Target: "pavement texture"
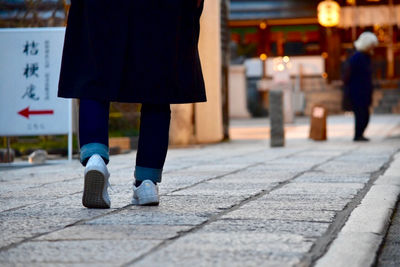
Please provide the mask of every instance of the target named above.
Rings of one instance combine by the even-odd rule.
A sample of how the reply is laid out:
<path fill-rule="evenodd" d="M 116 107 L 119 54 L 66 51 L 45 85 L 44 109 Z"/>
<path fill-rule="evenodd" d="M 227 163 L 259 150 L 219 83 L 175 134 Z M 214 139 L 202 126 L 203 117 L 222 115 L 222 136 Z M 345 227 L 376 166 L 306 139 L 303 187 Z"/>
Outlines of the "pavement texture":
<path fill-rule="evenodd" d="M 0 168 L 0 266 L 7 266 L 334 266 L 369 266 L 378 260 L 376 256 L 386 234 L 400 191 L 400 115 L 374 115 L 365 134 L 372 139 L 367 143 L 352 143 L 353 121 L 352 116 L 331 116 L 328 122 L 328 141 L 316 142 L 308 140 L 308 119 L 297 119 L 295 124 L 287 126 L 285 148 L 269 148 L 267 120 L 232 120 L 230 132 L 232 138 L 230 142 L 179 149 L 170 149 L 164 170 L 163 181 L 160 186 L 161 202 L 158 207 L 138 207 L 130 205 L 135 157 L 135 152 L 111 157 L 109 166 L 110 174 L 112 208 L 107 210 L 87 209 L 81 206 L 83 183 L 83 169 L 78 162 L 19 168 Z M 394 249 L 398 249 L 399 243 L 394 242 Z"/>
<path fill-rule="evenodd" d="M 396 211 L 394 215 L 389 229 L 386 237 L 383 244 L 376 266 L 381 267 L 393 267 L 400 266 L 400 201 L 397 205 Z"/>

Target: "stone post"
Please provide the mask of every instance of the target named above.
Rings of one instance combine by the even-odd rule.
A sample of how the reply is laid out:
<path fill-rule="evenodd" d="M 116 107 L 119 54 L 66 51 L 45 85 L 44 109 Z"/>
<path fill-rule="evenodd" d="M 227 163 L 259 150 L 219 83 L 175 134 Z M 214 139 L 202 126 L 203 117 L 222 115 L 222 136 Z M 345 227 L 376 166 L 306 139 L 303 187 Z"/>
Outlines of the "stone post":
<path fill-rule="evenodd" d="M 250 115 L 247 109 L 247 98 L 246 73 L 246 69 L 244 65 L 231 65 L 229 68 L 229 116 L 232 118 L 249 118 Z"/>
<path fill-rule="evenodd" d="M 171 105 L 171 122 L 169 134 L 169 141 L 170 145 L 181 146 L 189 145 L 194 142 L 194 138 L 193 133 L 194 135 L 193 112 L 193 104 L 177 104 L 175 105 Z"/>
<path fill-rule="evenodd" d="M 285 141 L 284 132 L 284 125 L 283 102 L 283 92 L 280 90 L 269 90 L 269 100 L 270 122 L 270 147 L 280 147 L 284 146 Z"/>
<path fill-rule="evenodd" d="M 294 121 L 294 113 L 293 94 L 293 89 L 291 85 L 292 84 L 286 84 L 281 88 L 283 92 L 283 99 L 284 107 L 283 105 L 284 113 L 284 122 L 287 123 L 293 123 Z"/>

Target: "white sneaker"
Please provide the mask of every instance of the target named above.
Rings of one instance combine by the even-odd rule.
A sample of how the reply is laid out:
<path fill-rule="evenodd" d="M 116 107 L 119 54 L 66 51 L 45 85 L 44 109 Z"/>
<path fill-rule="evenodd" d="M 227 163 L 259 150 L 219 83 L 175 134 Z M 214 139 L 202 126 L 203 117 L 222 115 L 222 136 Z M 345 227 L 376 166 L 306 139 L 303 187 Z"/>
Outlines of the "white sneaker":
<path fill-rule="evenodd" d="M 133 193 L 132 204 L 135 205 L 154 206 L 159 204 L 158 186 L 153 183 L 152 181 L 148 180 L 144 180 L 139 187 L 137 187 L 133 186 Z"/>
<path fill-rule="evenodd" d="M 108 180 L 110 175 L 107 169 L 107 167 L 100 155 L 95 154 L 90 157 L 87 163 L 84 174 L 84 189 L 83 193 L 82 202 L 83 206 L 90 208 L 110 208 L 110 199 L 107 190 L 109 184 Z"/>

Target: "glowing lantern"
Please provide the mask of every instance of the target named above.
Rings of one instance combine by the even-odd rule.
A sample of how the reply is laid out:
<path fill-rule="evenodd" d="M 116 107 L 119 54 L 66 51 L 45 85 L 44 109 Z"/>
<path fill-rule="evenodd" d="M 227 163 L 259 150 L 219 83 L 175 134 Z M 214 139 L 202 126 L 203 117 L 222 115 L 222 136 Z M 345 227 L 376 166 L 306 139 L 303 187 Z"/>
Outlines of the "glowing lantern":
<path fill-rule="evenodd" d="M 331 27 L 335 26 L 339 24 L 340 14 L 340 6 L 337 2 L 330 0 L 326 0 L 328 1 L 323 1 L 319 3 L 318 8 L 318 20 L 321 25 L 325 27 Z"/>
<path fill-rule="evenodd" d="M 260 56 L 260 58 L 263 62 L 264 61 L 267 59 L 267 55 L 264 53 L 263 52 Z"/>

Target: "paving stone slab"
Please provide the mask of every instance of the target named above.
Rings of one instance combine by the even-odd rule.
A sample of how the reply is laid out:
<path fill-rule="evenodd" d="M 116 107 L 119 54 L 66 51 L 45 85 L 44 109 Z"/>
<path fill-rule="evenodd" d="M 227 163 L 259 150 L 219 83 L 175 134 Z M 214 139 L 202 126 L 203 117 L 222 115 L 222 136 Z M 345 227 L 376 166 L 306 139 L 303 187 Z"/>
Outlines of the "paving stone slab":
<path fill-rule="evenodd" d="M 227 175 L 221 178 L 218 178 L 218 183 L 224 183 L 247 184 L 245 183 L 254 184 L 270 184 L 274 183 L 275 184 L 283 182 L 291 179 L 294 175 L 293 173 L 289 173 L 276 171 L 272 172 L 258 171 L 252 171 L 246 170 L 233 174 Z"/>
<path fill-rule="evenodd" d="M 125 207 L 131 204 L 132 197 L 133 195 L 132 183 L 130 180 L 129 182 L 124 184 L 118 185 L 112 184 L 112 189 L 108 189 L 111 201 L 111 208 L 113 209 L 117 209 Z M 81 193 L 77 194 L 81 197 Z M 82 205 L 79 203 L 77 203 L 77 205 Z"/>
<path fill-rule="evenodd" d="M 302 163 L 294 164 L 286 164 L 278 162 L 270 163 L 271 162 L 266 162 L 266 163 L 254 167 L 253 169 L 256 170 L 261 170 L 266 172 L 271 171 L 279 171 L 300 172 L 307 170 L 313 166 L 313 164 Z"/>
<path fill-rule="evenodd" d="M 225 173 L 205 172 L 200 173 L 196 172 L 195 173 L 186 171 L 179 171 L 174 173 L 163 175 L 163 182 L 159 185 L 160 193 L 165 194 L 171 193 L 173 191 L 192 186 L 193 185 L 219 176 Z"/>
<path fill-rule="evenodd" d="M 0 181 L 4 182 L 23 183 L 27 184 L 32 183 L 50 183 L 62 181 L 68 179 L 74 178 L 78 178 L 82 173 L 82 167 L 77 163 L 75 162 L 73 163 L 49 165 L 42 166 L 29 168 L 23 168 L 14 170 L 2 171 L 2 175 L 0 177 Z M 60 166 L 65 172 L 60 172 L 59 170 Z"/>
<path fill-rule="evenodd" d="M 15 196 L 19 194 L 25 194 L 31 191 L 42 188 L 43 189 L 56 189 L 62 184 L 73 185 L 73 184 L 83 180 L 81 177 L 77 178 L 77 177 L 73 178 L 69 177 L 60 181 L 56 181 L 52 180 L 47 183 L 40 183 L 36 178 L 32 178 L 30 183 L 10 182 L 0 182 L 1 187 L 0 188 L 0 192 L 2 197 L 9 196 Z M 66 187 L 67 191 L 70 189 Z"/>
<path fill-rule="evenodd" d="M 253 219 L 249 220 L 227 219 L 221 219 L 205 226 L 202 231 L 207 232 L 221 232 L 232 233 L 243 232 L 266 233 L 273 233 L 277 234 L 281 233 L 299 235 L 307 239 L 316 238 L 322 236 L 326 231 L 330 225 L 329 223 L 316 222 L 275 220 L 266 220 L 258 219 L 260 220 Z"/>
<path fill-rule="evenodd" d="M 307 172 L 305 173 L 293 180 L 294 183 L 359 183 L 366 184 L 370 179 L 370 175 L 368 174 L 359 174 L 333 173 L 315 172 L 311 171 L 313 172 Z"/>
<path fill-rule="evenodd" d="M 28 197 L 21 197 L 17 198 L 13 197 L 0 197 L 0 212 L 4 212 L 15 209 L 22 208 L 28 205 L 33 205 L 38 203 L 42 200 L 38 199 L 32 199 Z"/>
<path fill-rule="evenodd" d="M 162 240 L 171 238 L 177 236 L 179 232 L 187 231 L 191 228 L 188 226 L 177 226 L 155 225 L 76 225 L 74 226 L 65 228 L 37 238 L 35 240 L 57 241 L 64 240 L 137 240 L 153 240 Z"/>
<path fill-rule="evenodd" d="M 209 171 L 191 172 L 193 171 L 183 170 L 177 171 L 170 173 L 164 174 L 162 178 L 163 180 L 161 184 L 162 185 L 168 184 L 171 183 L 176 184 L 180 182 L 183 183 L 195 183 L 214 178 L 221 175 L 222 174 L 218 172 Z"/>
<path fill-rule="evenodd" d="M 39 183 L 28 183 L 30 184 L 18 183 L 10 182 L 6 181 L 8 182 L 0 182 L 0 197 L 1 197 L 6 194 L 12 195 L 10 194 L 14 193 L 14 196 L 20 192 L 34 188 L 39 187 L 43 184 Z"/>
<path fill-rule="evenodd" d="M 296 156 L 301 158 L 302 156 L 309 157 L 307 156 L 316 157 L 322 157 L 329 158 L 341 155 L 343 153 L 343 149 L 325 149 L 315 148 L 315 149 L 304 151 L 297 154 Z"/>
<path fill-rule="evenodd" d="M 383 158 L 369 157 L 361 158 L 363 157 L 356 157 L 352 160 L 346 160 L 342 158 L 339 158 L 335 159 L 334 163 L 343 163 L 346 165 L 350 165 L 355 164 L 359 166 L 365 165 L 369 166 L 366 168 L 367 167 L 362 167 L 363 169 L 367 169 L 368 167 L 373 171 L 379 170 L 379 168 L 383 166 L 388 162 L 390 158 L 388 157 Z"/>
<path fill-rule="evenodd" d="M 108 215 L 98 219 L 87 222 L 87 224 L 103 224 L 110 225 L 110 224 L 123 225 L 197 225 L 207 221 L 210 217 L 219 213 L 241 202 L 242 198 L 238 197 L 220 196 L 204 196 L 182 195 L 171 195 L 167 196 L 161 196 L 160 205 L 155 207 L 144 207 L 132 206 L 128 209 L 117 213 Z"/>
<path fill-rule="evenodd" d="M 228 173 L 240 170 L 249 166 L 249 164 L 238 164 L 240 163 L 235 164 L 219 163 L 221 164 L 215 163 L 209 163 L 207 164 L 195 165 L 184 171 L 187 171 L 193 173 L 197 173 L 198 171 L 203 172 L 207 172 L 207 171 L 215 173 Z"/>
<path fill-rule="evenodd" d="M 28 264 L 31 262 L 42 263 L 103 263 L 107 262 L 111 265 L 123 264 L 149 250 L 160 243 L 162 241 L 156 240 L 80 240 L 78 241 L 31 241 L 5 251 L 0 251 L 0 263 L 22 263 Z"/>
<path fill-rule="evenodd" d="M 316 202 L 300 200 L 300 201 L 281 200 L 277 201 L 262 197 L 262 198 L 258 199 L 247 204 L 245 208 L 253 208 L 255 209 L 261 207 L 265 207 L 265 209 L 278 210 L 302 210 L 323 211 L 340 211 L 344 209 L 348 203 L 348 201 L 340 202 L 328 201 L 324 201 Z"/>
<path fill-rule="evenodd" d="M 248 197 L 260 193 L 264 190 L 273 187 L 273 184 L 253 184 L 249 183 L 245 184 L 229 183 L 218 183 L 218 180 L 212 180 L 214 181 L 205 182 L 189 188 L 177 191 L 172 194 L 177 195 L 187 195 L 210 196 L 239 196 Z"/>
<path fill-rule="evenodd" d="M 94 263 L 67 263 L 51 262 L 49 263 L 41 262 L 39 263 L 29 263 L 29 267 L 110 267 L 110 263 L 102 263 L 98 262 Z M 17 267 L 21 266 L 22 267 L 26 266 L 26 263 L 14 263 L 11 265 L 9 266 Z"/>
<path fill-rule="evenodd" d="M 229 172 L 223 171 L 202 170 L 194 171 L 189 171 L 187 169 L 183 170 L 175 171 L 174 172 L 163 175 L 163 183 L 168 183 L 172 182 L 174 183 L 183 182 L 181 183 L 189 182 L 194 183 L 203 181 L 208 179 L 212 179 L 216 177 L 225 175 Z"/>
<path fill-rule="evenodd" d="M 69 224 L 71 224 L 83 219 L 89 219 L 111 211 L 110 210 L 88 209 L 85 208 L 80 205 L 80 196 L 75 200 L 76 196 L 63 199 L 49 201 L 38 204 L 13 211 L 0 213 L 0 228 L 3 232 L 0 236 L 0 241 L 1 247 L 7 246 L 35 236 L 41 234 L 60 229 Z"/>
<path fill-rule="evenodd" d="M 339 173 L 354 174 L 367 173 L 371 173 L 379 170 L 382 166 L 382 164 L 378 163 L 370 164 L 366 164 L 350 163 L 344 162 L 337 161 L 333 162 L 329 162 L 324 164 L 320 166 L 315 170 L 318 170 L 323 171 L 327 173 Z"/>
<path fill-rule="evenodd" d="M 318 194 L 340 196 L 344 196 L 344 197 L 357 195 L 356 194 L 366 185 L 358 183 L 290 183 L 277 190 L 270 193 L 273 194 L 290 194 L 303 195 L 307 194 L 318 195 Z"/>
<path fill-rule="evenodd" d="M 215 195 L 211 196 L 184 195 L 172 194 L 174 195 L 161 196 L 160 206 L 156 207 L 157 209 L 161 209 L 167 212 L 171 211 L 172 212 L 178 211 L 185 212 L 196 212 L 200 213 L 219 212 L 222 210 L 225 210 L 234 206 L 240 203 L 244 199 L 239 196 L 235 197 L 229 196 L 219 196 Z M 131 207 L 136 209 L 141 210 L 141 207 Z"/>
<path fill-rule="evenodd" d="M 244 206 L 239 209 L 229 213 L 223 216 L 222 219 L 242 219 L 271 220 L 286 220 L 297 221 L 320 222 L 333 222 L 335 217 L 336 213 L 332 211 L 316 211 L 308 210 L 304 211 L 300 210 L 273 210 L 266 208 L 261 207 L 259 208 L 247 208 Z"/>
<path fill-rule="evenodd" d="M 103 217 L 86 222 L 86 224 L 91 225 L 178 225 L 198 225 L 208 220 L 207 216 L 200 214 L 193 214 L 177 213 L 173 214 L 169 213 L 165 213 L 154 210 L 140 210 L 142 211 L 134 210 L 123 211 L 109 216 Z"/>
<path fill-rule="evenodd" d="M 0 212 L 15 208 L 34 204 L 40 202 L 54 200 L 80 192 L 83 190 L 83 182 L 71 181 L 66 181 L 62 183 L 55 183 L 29 188 L 24 188 L 20 191 L 10 192 L 1 194 L 0 199 L 0 203 L 5 203 L 0 208 Z"/>
<path fill-rule="evenodd" d="M 330 194 L 306 194 L 302 195 L 296 194 L 273 194 L 273 192 L 261 197 L 260 200 L 280 201 L 285 202 L 297 202 L 312 203 L 317 202 L 329 204 L 330 203 L 335 203 L 339 205 L 347 205 L 352 198 L 353 197 Z"/>
<path fill-rule="evenodd" d="M 219 164 L 234 164 L 245 165 L 243 164 L 249 165 L 257 163 L 260 163 L 275 159 L 277 157 L 274 155 L 267 155 L 260 153 L 254 153 L 254 154 L 237 157 L 232 158 L 230 157 L 226 157 L 218 161 Z"/>
<path fill-rule="evenodd" d="M 289 235 L 285 236 L 266 233 L 237 233 L 233 235 L 230 233 L 213 233 L 201 232 L 187 235 L 165 247 L 146 257 L 131 266 L 250 266 L 294 266 L 300 262 L 303 253 L 307 252 L 311 248 L 312 243 L 298 236 Z"/>
<path fill-rule="evenodd" d="M 322 156 L 308 156 L 304 155 L 300 156 L 296 155 L 291 157 L 286 158 L 278 159 L 270 161 L 272 164 L 279 163 L 277 164 L 290 165 L 298 165 L 306 167 L 311 167 L 314 165 L 320 164 L 332 157 Z"/>
<path fill-rule="evenodd" d="M 252 178 L 264 178 L 271 179 L 278 178 L 278 179 L 282 178 L 286 178 L 288 179 L 293 177 L 299 173 L 298 171 L 294 169 L 288 170 L 265 170 L 261 164 L 258 165 L 241 171 L 233 174 L 229 174 L 223 177 L 237 176 L 241 176 L 243 178 L 247 177 Z"/>

